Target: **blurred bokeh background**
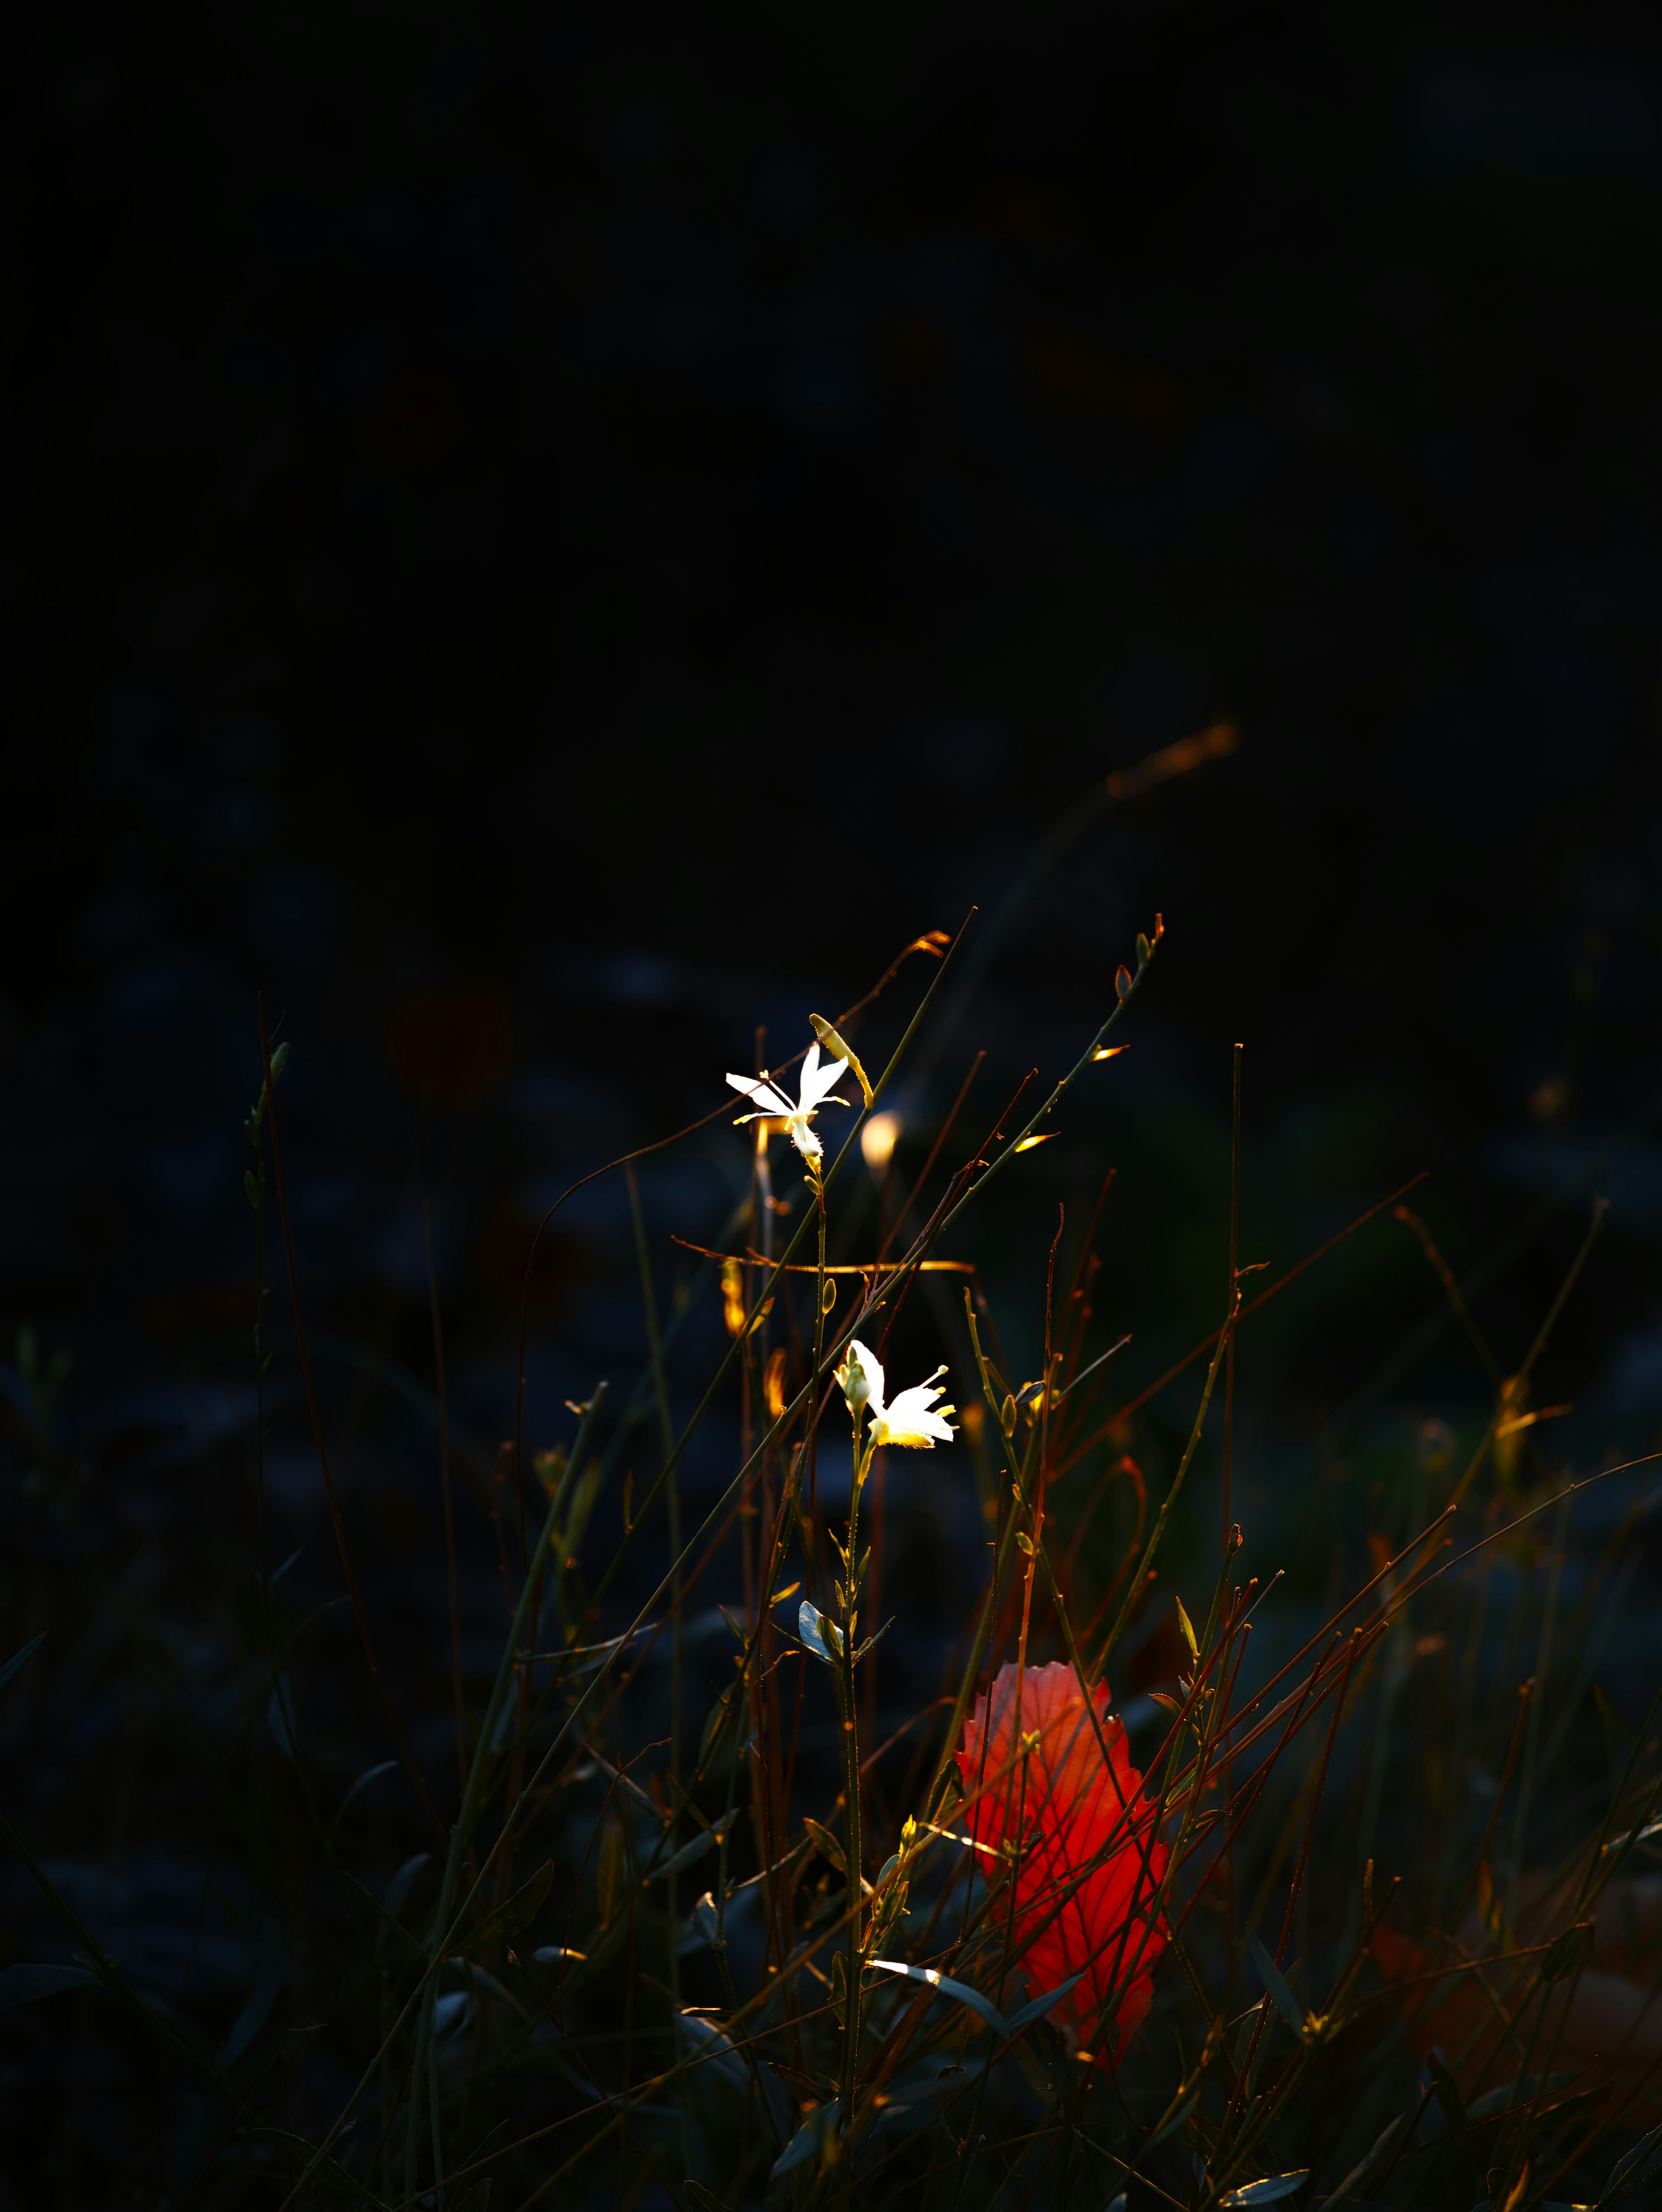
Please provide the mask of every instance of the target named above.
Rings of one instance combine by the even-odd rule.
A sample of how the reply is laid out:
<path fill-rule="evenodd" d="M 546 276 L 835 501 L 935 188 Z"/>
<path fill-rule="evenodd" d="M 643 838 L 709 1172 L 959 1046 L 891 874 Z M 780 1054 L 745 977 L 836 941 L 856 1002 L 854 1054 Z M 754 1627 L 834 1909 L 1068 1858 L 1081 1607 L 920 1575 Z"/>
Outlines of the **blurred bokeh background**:
<path fill-rule="evenodd" d="M 75 1334 L 82 1368 L 157 1358 L 247 1299 L 239 1121 L 254 1086 L 256 987 L 295 1043 L 292 1143 L 314 1292 L 375 1310 L 424 1292 L 418 1200 L 433 1199 L 442 1281 L 491 1334 L 545 1186 L 707 1109 L 725 1066 L 799 1048 L 809 1005 L 849 1004 L 919 931 L 990 912 L 1052 827 L 1113 769 L 1221 719 L 1240 727 L 1239 755 L 1093 821 L 1014 921 L 941 1062 L 1050 1066 L 1099 1016 L 1114 964 L 1159 908 L 1172 933 L 1136 1045 L 1072 1131 L 1093 1151 L 1145 1147 L 1143 1269 L 1215 1292 L 1190 1223 L 1215 1218 L 1231 1042 L 1247 1042 L 1245 1219 L 1295 1243 L 1355 1198 L 1427 1167 L 1454 1265 L 1470 1263 L 1537 1194 L 1607 1183 L 1616 1212 L 1602 1278 L 1630 1331 L 1648 1326 L 1662 1164 L 1643 1133 L 1657 1088 L 1659 708 L 1653 491 L 1662 441 L 1652 275 L 1662 201 L 1662 100 L 1642 11 L 1313 10 L 1157 6 L 1105 17 L 1064 8 L 799 21 L 638 13 L 43 10 L 12 86 L 7 413 L 4 1293 L 13 1313 Z M 1662 1403 L 1662 1340 L 1633 1339 L 1612 1388 Z M 1303 1389 L 1340 1402 L 1361 1376 L 1324 1349 Z"/>
<path fill-rule="evenodd" d="M 1634 7 L 989 6 L 819 12 L 431 6 L 39 8 L 9 44 L 3 394 L 5 805 L 0 822 L 0 1316 L 13 1428 L 53 1411 L 56 1462 L 19 1443 L 0 1492 L 11 1648 L 35 1632 L 31 1558 L 108 1598 L 57 1697 L 6 1692 L 12 1799 L 65 1850 L 149 1842 L 198 1789 L 165 1748 L 186 1713 L 198 1751 L 237 1707 L 225 1639 L 180 1596 L 245 1576 L 254 1289 L 242 1121 L 259 1089 L 258 989 L 293 1054 L 280 1091 L 298 1258 L 344 1490 L 383 1615 L 441 1669 L 425 1752 L 443 1749 L 443 1626 L 426 1212 L 460 1445 L 483 1481 L 511 1424 L 517 1300 L 536 1220 L 569 1181 L 719 1106 L 723 1071 L 786 1058 L 927 929 L 999 930 L 898 1099 L 904 1176 L 982 1049 L 964 1130 L 978 1140 L 1029 1066 L 1049 1080 L 1097 1027 L 1138 929 L 1168 930 L 1121 1058 L 1083 1082 L 1054 1143 L 1018 1164 L 977 1249 L 1017 1365 L 1037 1358 L 1045 1249 L 1114 1166 L 1099 1305 L 1135 1389 L 1219 1318 L 1227 1250 L 1231 1046 L 1244 1041 L 1242 1256 L 1287 1265 L 1403 1181 L 1506 1369 L 1516 1365 L 1603 1192 L 1610 1218 L 1537 1381 L 1557 1462 L 1648 1449 L 1662 1424 L 1662 680 L 1657 496 L 1662 470 L 1662 57 L 1651 11 Z M 1272 1532 L 1298 1474 L 1330 1481 L 1493 1399 L 1414 1233 L 1385 1213 L 1242 1339 L 1239 1480 Z M 558 1217 L 533 1283 L 527 1442 L 546 1443 L 598 1374 L 632 1380 L 643 1348 L 627 1193 L 614 1176 Z M 642 1196 L 665 1301 L 746 1194 L 750 1156 L 725 1118 L 642 1168 Z M 292 1364 L 272 1376 L 271 1550 L 319 1604 L 338 1577 Z M 1224 722 L 1239 750 L 1118 804 L 1098 805 L 1111 772 Z M 684 1398 L 725 1339 L 706 1275 L 673 1352 Z M 856 1034 L 880 1060 L 928 977 L 915 955 Z M 712 1421 L 693 1484 L 728 1479 L 734 1430 Z M 1187 1423 L 1193 1377 L 1148 1419 Z"/>

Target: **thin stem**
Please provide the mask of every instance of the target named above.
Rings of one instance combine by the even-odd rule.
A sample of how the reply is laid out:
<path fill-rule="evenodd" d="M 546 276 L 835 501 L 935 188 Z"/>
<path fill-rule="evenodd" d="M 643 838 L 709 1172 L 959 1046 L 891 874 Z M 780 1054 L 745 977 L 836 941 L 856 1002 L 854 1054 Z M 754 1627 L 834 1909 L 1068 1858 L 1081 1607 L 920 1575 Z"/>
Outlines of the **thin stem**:
<path fill-rule="evenodd" d="M 841 2116 L 845 2130 L 852 2124 L 860 2028 L 863 1885 L 862 1881 L 861 1797 L 855 1664 L 860 1576 L 858 1528 L 860 1494 L 872 1461 L 872 1446 L 862 1446 L 861 1414 L 856 1410 L 852 1448 L 854 1455 L 841 1607 L 842 1646 L 837 1670 L 839 1723 L 843 1756 L 847 1871 L 849 1898 L 841 2087 Z M 815 1179 L 819 1218 L 820 1272 L 816 1319 L 816 1370 L 823 1356 L 825 1223 L 824 1193 Z M 848 2182 L 852 2183 L 852 2152 L 849 2154 Z"/>
<path fill-rule="evenodd" d="M 447 1384 L 441 1320 L 432 1237 L 430 1204 L 423 1200 L 423 1221 L 434 1352 L 440 1443 L 440 1455 L 452 1646 L 453 1692 L 456 1733 L 459 1788 L 466 1787 L 466 1765 L 464 1686 Z"/>
<path fill-rule="evenodd" d="M 673 1802 L 678 1802 L 682 1758 L 682 1696 L 684 1649 L 682 1599 L 680 1498 L 679 1483 L 672 1468 L 666 1487 L 667 1517 L 671 1560 L 671 1703 L 669 1772 Z M 674 1446 L 650 1257 L 634 1167 L 631 1162 L 624 1167 L 630 1203 L 663 1464 L 668 1468 Z M 677 1878 L 673 1874 L 667 1879 L 667 1907 L 672 1927 L 678 1925 Z M 679 1948 L 672 1942 L 670 1955 L 671 1987 L 679 2008 L 680 1972 Z"/>

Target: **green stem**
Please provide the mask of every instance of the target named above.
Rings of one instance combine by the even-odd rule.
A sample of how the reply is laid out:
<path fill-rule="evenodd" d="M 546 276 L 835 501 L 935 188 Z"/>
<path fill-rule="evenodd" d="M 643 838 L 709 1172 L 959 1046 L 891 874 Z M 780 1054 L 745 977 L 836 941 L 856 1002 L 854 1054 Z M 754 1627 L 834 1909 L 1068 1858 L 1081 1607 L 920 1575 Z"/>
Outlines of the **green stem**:
<path fill-rule="evenodd" d="M 847 1960 L 842 2082 L 842 2113 L 845 2130 L 852 2124 L 860 2025 L 860 1982 L 862 1952 L 863 1893 L 859 1745 L 854 1659 L 858 1618 L 858 1512 L 860 1492 L 873 1456 L 870 1445 L 861 1450 L 856 1429 L 856 1458 L 851 1491 L 843 1595 L 841 1650 L 837 1672 L 839 1718 L 843 1752 L 847 1869 L 850 1908 L 847 1932 Z"/>
<path fill-rule="evenodd" d="M 452 1919 L 468 1842 L 478 1819 L 504 1696 L 518 1669 L 527 1620 L 541 1584 L 540 1563 L 545 1559 L 574 1471 L 580 1464 L 608 1387 L 601 1382 L 581 1416 L 563 1478 L 552 1500 L 533 1558 L 537 1564 L 525 1578 L 481 1727 L 458 1819 L 451 1835 L 446 1868 L 433 1923 L 432 1948 L 421 1995 L 406 2138 L 406 2191 L 415 2194 L 421 2089 L 437 1997 L 437 1969 L 455 1933 Z M 470 1896 L 481 1886 L 495 1857 L 494 1850 L 479 1871 Z"/>

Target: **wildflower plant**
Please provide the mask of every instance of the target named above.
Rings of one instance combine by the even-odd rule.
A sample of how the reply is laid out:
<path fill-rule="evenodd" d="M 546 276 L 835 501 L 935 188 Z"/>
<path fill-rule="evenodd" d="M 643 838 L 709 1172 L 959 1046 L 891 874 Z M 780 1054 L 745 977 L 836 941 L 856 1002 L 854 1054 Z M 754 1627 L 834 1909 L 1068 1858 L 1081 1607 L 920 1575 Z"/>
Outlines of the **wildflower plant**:
<path fill-rule="evenodd" d="M 475 1466 L 447 1413 L 441 1302 L 431 1305 L 451 1632 L 431 1655 L 443 1726 L 415 1735 L 336 1487 L 289 1224 L 276 1049 L 249 1121 L 259 1391 L 274 1358 L 265 1266 L 275 1243 L 289 1279 L 292 1353 L 385 1754 L 344 1789 L 315 1771 L 291 1679 L 315 1624 L 288 1620 L 258 1518 L 242 1734 L 222 1778 L 262 1866 L 260 1807 L 280 1804 L 290 1905 L 234 2018 L 216 2026 L 149 1997 L 9 1820 L 0 1831 L 80 1949 L 76 1963 L 0 1970 L 0 1999 L 20 2007 L 72 1987 L 122 2004 L 159 2088 L 196 2114 L 168 2202 L 362 2207 L 589 2205 L 1245 2208 L 1285 2200 L 1454 2212 L 1583 2201 L 1641 2207 L 1662 2184 L 1654 1858 L 1662 1827 L 1656 1716 L 1616 1713 L 1588 1660 L 1599 1598 L 1626 1573 L 1628 1526 L 1568 1590 L 1574 1482 L 1550 1479 L 1525 1409 L 1562 1296 L 1481 1430 L 1422 1452 L 1371 1538 L 1370 1571 L 1351 1590 L 1278 1612 L 1277 1575 L 1229 1511 L 1234 1355 L 1242 1326 L 1324 1254 L 1258 1288 L 1233 1249 L 1215 1327 L 1174 1370 L 1126 1396 L 1100 1328 L 1097 1215 L 1061 1280 L 1052 1243 L 1035 1373 L 1011 1363 L 968 1236 L 985 1189 L 1046 1137 L 1148 980 L 1163 937 L 1156 919 L 1070 1066 L 1032 1109 L 1026 1091 L 955 1145 L 968 1085 L 874 1237 L 861 1131 L 906 1066 L 947 965 L 936 937 L 913 948 L 941 963 L 874 1081 L 836 1026 L 817 1016 L 796 1081 L 728 1074 L 754 1125 L 748 1199 L 667 1308 L 631 1162 L 616 1163 L 628 1186 L 645 1327 L 638 1374 L 594 1381 L 557 1436 L 526 1438 L 523 1395 L 496 1461 Z M 878 1695 L 909 1589 L 883 1565 L 886 1454 L 949 1449 L 949 1482 L 983 1548 L 937 1693 L 898 1712 Z M 488 1666 L 461 1634 L 452 1463 L 461 1455 L 494 1552 L 502 1630 Z M 717 1408 L 737 1416 L 726 1480 L 691 1528 L 682 1480 L 690 1445 Z M 688 1411 L 673 1355 L 697 1302 L 722 1317 L 725 1351 Z M 1142 1408 L 1178 1376 L 1199 1383 L 1187 1427 L 1153 1477 Z M 1606 1714 L 1612 1766 L 1551 1802 L 1592 1714 Z M 1498 1668 L 1483 1626 L 1497 1561 L 1538 1604 L 1520 1598 Z M 795 1218 L 772 1192 L 768 1146 L 782 1133 L 804 1163 L 808 1200 Z M 370 1806 L 395 1781 L 423 1848 L 391 1855 Z M 833 1154 L 815 1124 L 848 1074 L 861 1100 Z M 1221 1525 L 1199 1523 L 1195 1471 L 1221 1451 Z M 892 1395 L 928 1329 L 946 1358 Z M 29 1449 L 52 1465 L 51 1404 L 37 1394 Z M 1392 1192 L 1331 1242 L 1406 1211 Z M 703 1699 L 709 1619 L 721 1624 L 719 1678 Z M 1509 1679 L 1534 1618 L 1534 1662 L 1520 1696 Z M 295 2054 L 327 2053 L 326 2095 Z M 1445 1653 L 1440 1689 L 1408 1686 Z M 831 1477 L 849 1451 L 846 1510 Z"/>

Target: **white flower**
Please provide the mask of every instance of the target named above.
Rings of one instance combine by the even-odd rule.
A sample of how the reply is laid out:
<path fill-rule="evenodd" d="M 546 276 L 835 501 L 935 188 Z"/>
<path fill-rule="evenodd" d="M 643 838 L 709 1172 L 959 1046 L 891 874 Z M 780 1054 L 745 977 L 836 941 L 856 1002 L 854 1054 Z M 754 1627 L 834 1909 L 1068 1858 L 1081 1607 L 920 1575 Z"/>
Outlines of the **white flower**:
<path fill-rule="evenodd" d="M 822 1068 L 819 1064 L 819 1048 L 818 1042 L 809 1047 L 801 1069 L 798 1103 L 792 1107 L 787 1097 L 767 1079 L 727 1073 L 727 1083 L 752 1100 L 757 1111 L 738 1118 L 738 1125 L 764 1116 L 783 1119 L 798 1152 L 809 1163 L 817 1164 L 822 1156 L 822 1146 L 811 1125 L 813 1116 L 823 1103 L 848 1104 L 848 1101 L 827 1096 L 847 1067 L 846 1060 L 835 1060 Z"/>
<path fill-rule="evenodd" d="M 944 1364 L 924 1382 L 900 1392 L 891 1404 L 885 1404 L 885 1370 L 873 1352 L 856 1340 L 851 1340 L 837 1378 L 856 1419 L 861 1405 L 868 1406 L 874 1419 L 868 1441 L 874 1449 L 885 1445 L 932 1449 L 935 1441 L 950 1442 L 956 1432 L 945 1417 L 957 1410 L 950 1405 L 937 1408 L 934 1403 L 945 1394 L 935 1386 L 940 1375 L 947 1372 Z"/>
<path fill-rule="evenodd" d="M 835 1371 L 835 1379 L 843 1391 L 851 1414 L 856 1417 L 874 1397 L 880 1407 L 883 1389 L 883 1370 L 872 1353 L 856 1340 L 850 1340 L 843 1364 Z"/>

